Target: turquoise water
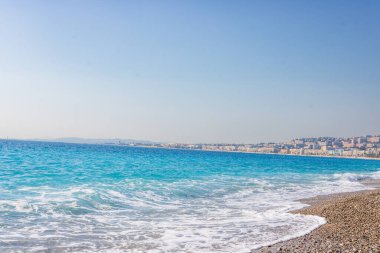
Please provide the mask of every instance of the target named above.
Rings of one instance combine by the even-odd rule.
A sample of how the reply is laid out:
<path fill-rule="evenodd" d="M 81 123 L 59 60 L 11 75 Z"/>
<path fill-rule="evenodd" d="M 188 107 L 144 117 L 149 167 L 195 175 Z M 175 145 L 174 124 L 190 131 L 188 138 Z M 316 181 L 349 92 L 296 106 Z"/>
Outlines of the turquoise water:
<path fill-rule="evenodd" d="M 323 194 L 366 189 L 359 181 L 368 178 L 380 178 L 380 161 L 309 157 L 194 151 L 53 143 L 11 141 L 0 141 L 0 252 L 194 252 L 246 252 L 257 247 L 303 234 L 324 223 L 324 218 L 290 214 L 286 212 L 303 206 L 297 199 Z"/>

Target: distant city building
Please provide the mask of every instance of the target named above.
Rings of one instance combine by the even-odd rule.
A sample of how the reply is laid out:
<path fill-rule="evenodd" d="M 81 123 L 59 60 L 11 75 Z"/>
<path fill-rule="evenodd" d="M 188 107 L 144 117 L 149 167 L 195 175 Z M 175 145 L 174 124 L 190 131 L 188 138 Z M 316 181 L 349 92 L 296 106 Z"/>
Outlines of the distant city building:
<path fill-rule="evenodd" d="M 288 155 L 286 154 L 299 155 L 338 156 L 357 157 L 375 157 L 380 158 L 380 136 L 376 135 L 370 135 L 372 136 L 344 138 L 325 137 L 311 138 L 299 138 L 291 141 L 279 143 L 238 144 L 192 144 L 170 143 L 126 143 L 119 141 L 117 145 L 146 146 L 152 147 L 171 148 L 191 149 L 217 151 L 240 152 L 260 153 L 279 154 Z"/>
<path fill-rule="evenodd" d="M 379 143 L 380 141 L 380 136 L 369 136 L 371 137 L 367 137 L 367 141 L 373 143 Z"/>

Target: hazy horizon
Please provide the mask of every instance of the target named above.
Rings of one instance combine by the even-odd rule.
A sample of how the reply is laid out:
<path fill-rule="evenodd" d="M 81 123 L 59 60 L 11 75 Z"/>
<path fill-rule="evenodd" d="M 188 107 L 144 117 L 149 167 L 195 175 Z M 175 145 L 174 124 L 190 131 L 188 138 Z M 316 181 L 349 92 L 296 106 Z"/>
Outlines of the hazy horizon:
<path fill-rule="evenodd" d="M 20 141 L 46 141 L 76 143 L 82 143 L 93 144 L 102 143 L 106 141 L 113 141 L 117 140 L 121 141 L 125 141 L 133 143 L 171 143 L 194 144 L 248 144 L 271 143 L 283 143 L 291 141 L 296 139 L 313 138 L 347 138 L 373 136 L 380 136 L 380 134 L 374 133 L 373 134 L 369 133 L 370 134 L 366 134 L 358 136 L 300 136 L 289 139 L 279 140 L 269 140 L 257 142 L 177 142 L 161 140 L 138 139 L 134 138 L 120 138 L 116 137 L 108 138 L 97 138 L 75 137 L 65 137 L 43 138 L 18 138 L 0 137 L 0 139 L 7 140 L 5 139 Z"/>
<path fill-rule="evenodd" d="M 380 124 L 380 34 L 378 30 L 380 23 L 380 1 L 233 1 L 206 2 L 202 1 L 53 1 L 0 1 L 0 138 L 33 139 L 39 138 L 46 139 L 70 137 L 135 139 L 162 142 L 203 143 L 250 143 L 286 141 L 296 138 L 326 136 L 346 137 L 379 134 Z"/>

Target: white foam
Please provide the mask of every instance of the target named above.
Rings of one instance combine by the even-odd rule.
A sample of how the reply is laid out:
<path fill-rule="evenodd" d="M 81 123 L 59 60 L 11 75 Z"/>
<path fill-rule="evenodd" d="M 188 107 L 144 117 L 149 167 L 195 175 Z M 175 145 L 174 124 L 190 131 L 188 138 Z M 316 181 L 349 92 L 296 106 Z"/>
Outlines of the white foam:
<path fill-rule="evenodd" d="M 290 178 L 264 178 L 258 179 L 231 177 L 214 177 L 207 180 L 184 180 L 177 182 L 158 183 L 154 181 L 145 183 L 128 181 L 115 185 L 86 185 L 64 189 L 32 187 L 19 189 L 20 191 L 34 193 L 15 200 L 0 200 L 0 213 L 5 214 L 23 214 L 11 222 L 4 215 L 0 216 L 0 240 L 17 249 L 23 245 L 34 250 L 49 250 L 45 240 L 53 240 L 58 248 L 62 247 L 69 252 L 129 252 L 248 252 L 252 249 L 303 235 L 326 222 L 321 217 L 292 214 L 287 212 L 306 206 L 296 200 L 323 194 L 362 190 L 368 188 L 359 182 L 363 179 L 380 177 L 380 172 L 363 174 L 346 173 L 330 175 L 313 175 L 313 180 L 305 183 L 292 182 Z"/>

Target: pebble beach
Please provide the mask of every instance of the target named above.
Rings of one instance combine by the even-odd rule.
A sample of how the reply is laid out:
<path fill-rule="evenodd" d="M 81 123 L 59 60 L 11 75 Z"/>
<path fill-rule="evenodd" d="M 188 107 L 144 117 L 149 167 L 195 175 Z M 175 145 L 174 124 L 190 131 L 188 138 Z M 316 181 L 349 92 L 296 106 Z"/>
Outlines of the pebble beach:
<path fill-rule="evenodd" d="M 302 201 L 312 206 L 292 212 L 307 215 L 317 215 L 325 218 L 327 223 L 308 234 L 291 240 L 279 243 L 253 251 L 252 252 L 268 253 L 281 252 L 303 252 L 317 253 L 338 252 L 356 252 L 375 253 L 380 252 L 380 189 L 375 190 L 326 196 L 322 196 Z"/>

